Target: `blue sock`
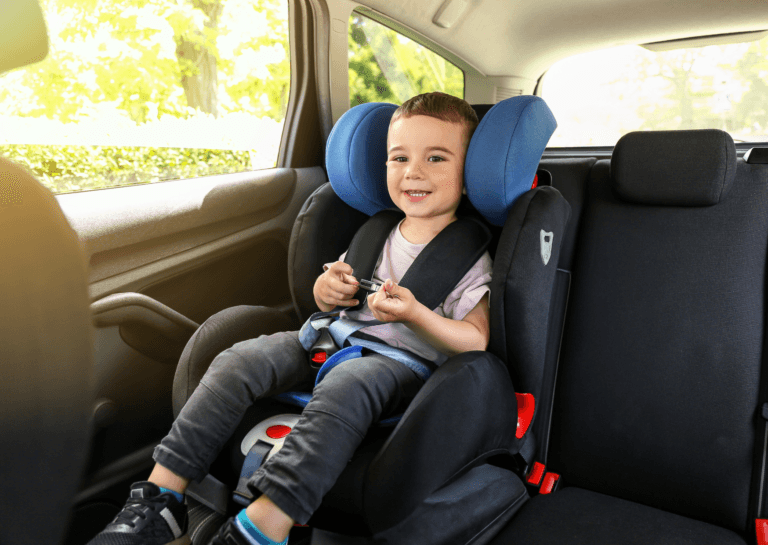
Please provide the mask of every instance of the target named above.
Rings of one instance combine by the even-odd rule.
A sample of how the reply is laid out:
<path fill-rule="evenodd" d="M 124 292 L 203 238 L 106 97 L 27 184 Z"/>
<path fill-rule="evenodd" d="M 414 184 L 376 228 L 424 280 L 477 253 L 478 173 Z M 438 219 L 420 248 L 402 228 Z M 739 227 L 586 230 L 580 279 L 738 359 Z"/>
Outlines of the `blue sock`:
<path fill-rule="evenodd" d="M 288 541 L 287 537 L 283 542 L 277 542 L 270 539 L 261 532 L 246 515 L 246 511 L 244 508 L 237 516 L 235 520 L 238 529 L 244 537 L 250 541 L 254 545 L 287 545 Z"/>
<path fill-rule="evenodd" d="M 160 491 L 160 493 L 169 493 L 173 495 L 180 503 L 184 503 L 184 495 L 180 493 L 174 491 L 163 487 L 158 487 Z"/>

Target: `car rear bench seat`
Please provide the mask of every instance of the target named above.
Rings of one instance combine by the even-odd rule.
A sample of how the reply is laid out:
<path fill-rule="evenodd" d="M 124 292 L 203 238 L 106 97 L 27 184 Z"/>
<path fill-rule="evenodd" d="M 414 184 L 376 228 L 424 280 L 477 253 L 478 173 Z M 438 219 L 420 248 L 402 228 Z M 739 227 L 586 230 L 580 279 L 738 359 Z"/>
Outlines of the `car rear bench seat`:
<path fill-rule="evenodd" d="M 764 355 L 766 258 L 768 243 L 768 167 L 738 161 L 731 137 L 720 130 L 632 133 L 619 140 L 612 158 L 591 165 L 582 211 L 576 171 L 590 168 L 588 161 L 567 165 L 573 182 L 568 188 L 558 184 L 567 178 L 553 175 L 554 185 L 570 200 L 578 230 L 552 412 L 552 425 L 538 413 L 539 460 L 547 462 L 547 470 L 561 475 L 558 491 L 534 496 L 493 540 L 493 544 L 754 544 L 756 519 L 764 515 L 760 491 L 764 464 L 765 422 L 760 410 L 767 397 L 760 378 Z M 572 249 L 565 242 L 559 266 L 567 270 Z M 553 169 L 563 164 L 544 162 L 543 167 Z"/>

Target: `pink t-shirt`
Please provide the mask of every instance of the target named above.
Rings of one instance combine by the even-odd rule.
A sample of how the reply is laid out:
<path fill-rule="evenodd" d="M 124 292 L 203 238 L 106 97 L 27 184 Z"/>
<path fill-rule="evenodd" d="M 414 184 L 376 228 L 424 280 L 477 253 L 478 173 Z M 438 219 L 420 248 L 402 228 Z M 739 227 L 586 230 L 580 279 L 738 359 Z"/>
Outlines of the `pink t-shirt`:
<path fill-rule="evenodd" d="M 492 260 L 486 251 L 467 273 L 443 302 L 434 312 L 443 317 L 460 321 L 473 309 L 486 293 L 490 292 Z M 413 244 L 407 241 L 400 231 L 399 223 L 389 236 L 374 270 L 372 281 L 382 284 L 388 277 L 397 283 L 402 279 L 411 264 L 426 244 Z M 405 349 L 439 365 L 445 361 L 448 357 L 423 340 L 405 325 L 401 323 L 386 323 L 361 329 L 365 334 L 373 336 L 392 346 Z M 375 319 L 366 302 L 360 311 L 342 311 L 339 317 L 365 321 Z M 356 298 L 366 297 L 368 293 L 361 289 Z M 346 252 L 340 256 L 339 261 L 343 261 Z M 331 265 L 326 263 L 324 269 Z"/>

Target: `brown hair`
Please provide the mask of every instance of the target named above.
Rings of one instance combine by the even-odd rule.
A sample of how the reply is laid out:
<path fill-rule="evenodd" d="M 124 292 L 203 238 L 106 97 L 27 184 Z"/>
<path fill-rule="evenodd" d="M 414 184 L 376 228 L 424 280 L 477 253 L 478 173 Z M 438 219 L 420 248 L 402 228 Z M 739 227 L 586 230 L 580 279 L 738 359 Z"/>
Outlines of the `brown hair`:
<path fill-rule="evenodd" d="M 470 139 L 479 122 L 476 112 L 465 100 L 442 92 L 432 92 L 414 96 L 403 103 L 393 114 L 390 125 L 400 118 L 409 118 L 413 116 L 422 115 L 439 119 L 443 121 L 464 125 L 466 138 L 465 143 L 468 145 Z"/>

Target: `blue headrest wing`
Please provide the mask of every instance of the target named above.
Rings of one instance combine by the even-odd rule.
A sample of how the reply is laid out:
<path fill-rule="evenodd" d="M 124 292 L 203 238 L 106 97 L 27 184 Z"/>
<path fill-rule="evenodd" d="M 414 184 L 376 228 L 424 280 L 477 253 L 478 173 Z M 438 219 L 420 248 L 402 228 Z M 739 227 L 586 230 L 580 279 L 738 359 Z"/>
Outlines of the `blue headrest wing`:
<path fill-rule="evenodd" d="M 337 121 L 328 139 L 326 150 L 326 167 L 329 180 L 334 191 L 345 203 L 368 215 L 372 215 L 381 210 L 395 206 L 389 195 L 386 180 L 386 164 L 387 156 L 386 141 L 390 120 L 397 106 L 386 103 L 366 103 L 350 109 Z"/>
<path fill-rule="evenodd" d="M 478 126 L 470 142 L 465 163 L 464 178 L 468 198 L 475 208 L 492 224 L 502 226 L 506 219 L 507 213 L 516 199 L 531 188 L 541 156 L 557 124 L 552 112 L 543 100 L 536 96 L 518 96 L 499 102 L 487 112 Z"/>

